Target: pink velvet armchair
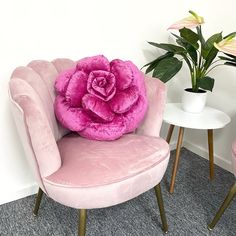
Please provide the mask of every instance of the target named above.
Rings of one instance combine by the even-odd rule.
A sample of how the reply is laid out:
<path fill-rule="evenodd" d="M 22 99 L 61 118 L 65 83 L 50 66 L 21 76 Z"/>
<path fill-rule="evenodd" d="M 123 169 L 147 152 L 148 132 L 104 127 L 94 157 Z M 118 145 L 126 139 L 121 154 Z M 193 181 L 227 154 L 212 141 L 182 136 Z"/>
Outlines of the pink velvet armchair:
<path fill-rule="evenodd" d="M 9 87 L 11 106 L 16 125 L 28 160 L 35 176 L 39 188 L 33 213 L 37 215 L 43 193 L 63 205 L 79 209 L 79 235 L 85 235 L 86 227 L 86 209 L 101 208 L 119 204 L 136 197 L 154 187 L 159 207 L 163 230 L 167 233 L 167 225 L 160 186 L 160 182 L 166 170 L 169 158 L 169 145 L 158 135 L 161 127 L 166 94 L 166 89 L 163 83 L 156 79 L 146 78 L 146 83 L 149 108 L 145 120 L 135 133 L 128 134 L 115 141 L 94 141 L 83 138 L 70 132 L 59 125 L 54 115 L 53 103 L 55 98 L 54 83 L 58 73 L 75 65 L 74 61 L 67 59 L 57 59 L 51 62 L 39 60 L 30 62 L 26 67 L 19 67 L 15 69 L 11 77 Z"/>
<path fill-rule="evenodd" d="M 236 181 L 230 189 L 224 201 L 220 207 L 211 223 L 208 225 L 208 229 L 211 230 L 215 227 L 216 224 L 219 220 L 223 214 L 224 212 L 227 208 L 236 195 Z M 236 178 L 236 141 L 234 141 L 234 143 L 232 145 L 232 159 L 233 171 Z"/>

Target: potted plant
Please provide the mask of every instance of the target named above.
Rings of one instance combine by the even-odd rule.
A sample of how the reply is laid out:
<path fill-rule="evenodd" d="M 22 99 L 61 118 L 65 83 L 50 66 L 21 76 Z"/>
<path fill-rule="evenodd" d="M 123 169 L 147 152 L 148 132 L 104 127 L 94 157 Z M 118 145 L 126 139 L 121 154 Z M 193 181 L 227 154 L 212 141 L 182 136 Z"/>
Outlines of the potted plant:
<path fill-rule="evenodd" d="M 171 33 L 175 38 L 176 44 L 163 43 L 147 42 L 151 45 L 164 50 L 165 53 L 142 67 L 146 67 L 146 73 L 152 72 L 152 76 L 158 78 L 164 82 L 168 81 L 178 73 L 182 67 L 183 61 L 186 63 L 189 69 L 192 87 L 185 89 L 182 99 L 182 106 L 185 111 L 194 112 L 200 112 L 204 107 L 206 99 L 206 90 L 212 91 L 214 84 L 214 78 L 210 77 L 209 74 L 215 67 L 222 65 L 227 65 L 236 66 L 236 40 L 233 38 L 236 36 L 236 32 L 231 33 L 223 37 L 222 32 L 214 34 L 206 40 L 205 39 L 202 33 L 201 25 L 204 23 L 204 18 L 189 10 L 190 16 L 183 19 L 171 25 L 168 29 L 178 30 L 180 34 Z M 226 53 L 226 56 L 219 56 L 217 61 L 216 58 L 219 51 Z"/>

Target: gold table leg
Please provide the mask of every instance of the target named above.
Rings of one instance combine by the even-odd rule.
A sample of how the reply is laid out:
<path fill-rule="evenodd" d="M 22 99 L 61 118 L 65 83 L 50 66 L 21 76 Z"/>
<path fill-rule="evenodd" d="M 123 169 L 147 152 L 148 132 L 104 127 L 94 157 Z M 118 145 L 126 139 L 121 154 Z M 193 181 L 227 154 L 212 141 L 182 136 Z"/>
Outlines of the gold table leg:
<path fill-rule="evenodd" d="M 169 128 L 166 140 L 169 145 L 171 139 L 174 128 L 174 126 L 172 123 L 169 127 Z"/>
<path fill-rule="evenodd" d="M 175 180 L 176 176 L 179 163 L 180 155 L 180 151 L 183 139 L 184 129 L 185 128 L 181 127 L 179 128 L 178 143 L 177 141 L 176 155 L 174 164 L 172 172 L 172 175 L 170 187 L 170 193 L 173 193 L 174 191 Z"/>
<path fill-rule="evenodd" d="M 208 141 L 209 157 L 209 166 L 210 176 L 210 180 L 213 180 L 214 178 L 214 159 L 213 144 L 213 131 L 214 130 L 210 129 L 208 131 Z"/>

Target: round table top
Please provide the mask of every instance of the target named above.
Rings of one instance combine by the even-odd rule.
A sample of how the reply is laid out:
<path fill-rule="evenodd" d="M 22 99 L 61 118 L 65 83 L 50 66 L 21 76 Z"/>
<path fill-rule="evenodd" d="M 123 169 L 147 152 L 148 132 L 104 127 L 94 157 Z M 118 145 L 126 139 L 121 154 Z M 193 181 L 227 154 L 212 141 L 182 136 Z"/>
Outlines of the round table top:
<path fill-rule="evenodd" d="M 202 112 L 200 113 L 193 113 L 185 112 L 181 107 L 181 103 L 168 103 L 165 108 L 164 117 L 165 118 L 163 118 L 165 122 L 173 125 L 186 128 L 197 129 L 217 129 L 222 128 L 226 125 L 231 121 L 231 118 L 225 113 L 219 110 L 209 107 L 206 106 Z"/>

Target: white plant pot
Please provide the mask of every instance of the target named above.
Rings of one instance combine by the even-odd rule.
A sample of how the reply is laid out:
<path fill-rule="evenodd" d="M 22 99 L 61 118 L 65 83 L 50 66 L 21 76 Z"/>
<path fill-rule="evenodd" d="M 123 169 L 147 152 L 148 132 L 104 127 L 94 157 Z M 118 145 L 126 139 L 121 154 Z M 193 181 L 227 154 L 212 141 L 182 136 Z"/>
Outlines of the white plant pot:
<path fill-rule="evenodd" d="M 199 92 L 192 92 L 191 89 L 185 89 L 182 96 L 182 109 L 187 112 L 194 113 L 199 113 L 204 109 L 206 101 L 207 92 L 203 90 L 199 90 Z"/>

